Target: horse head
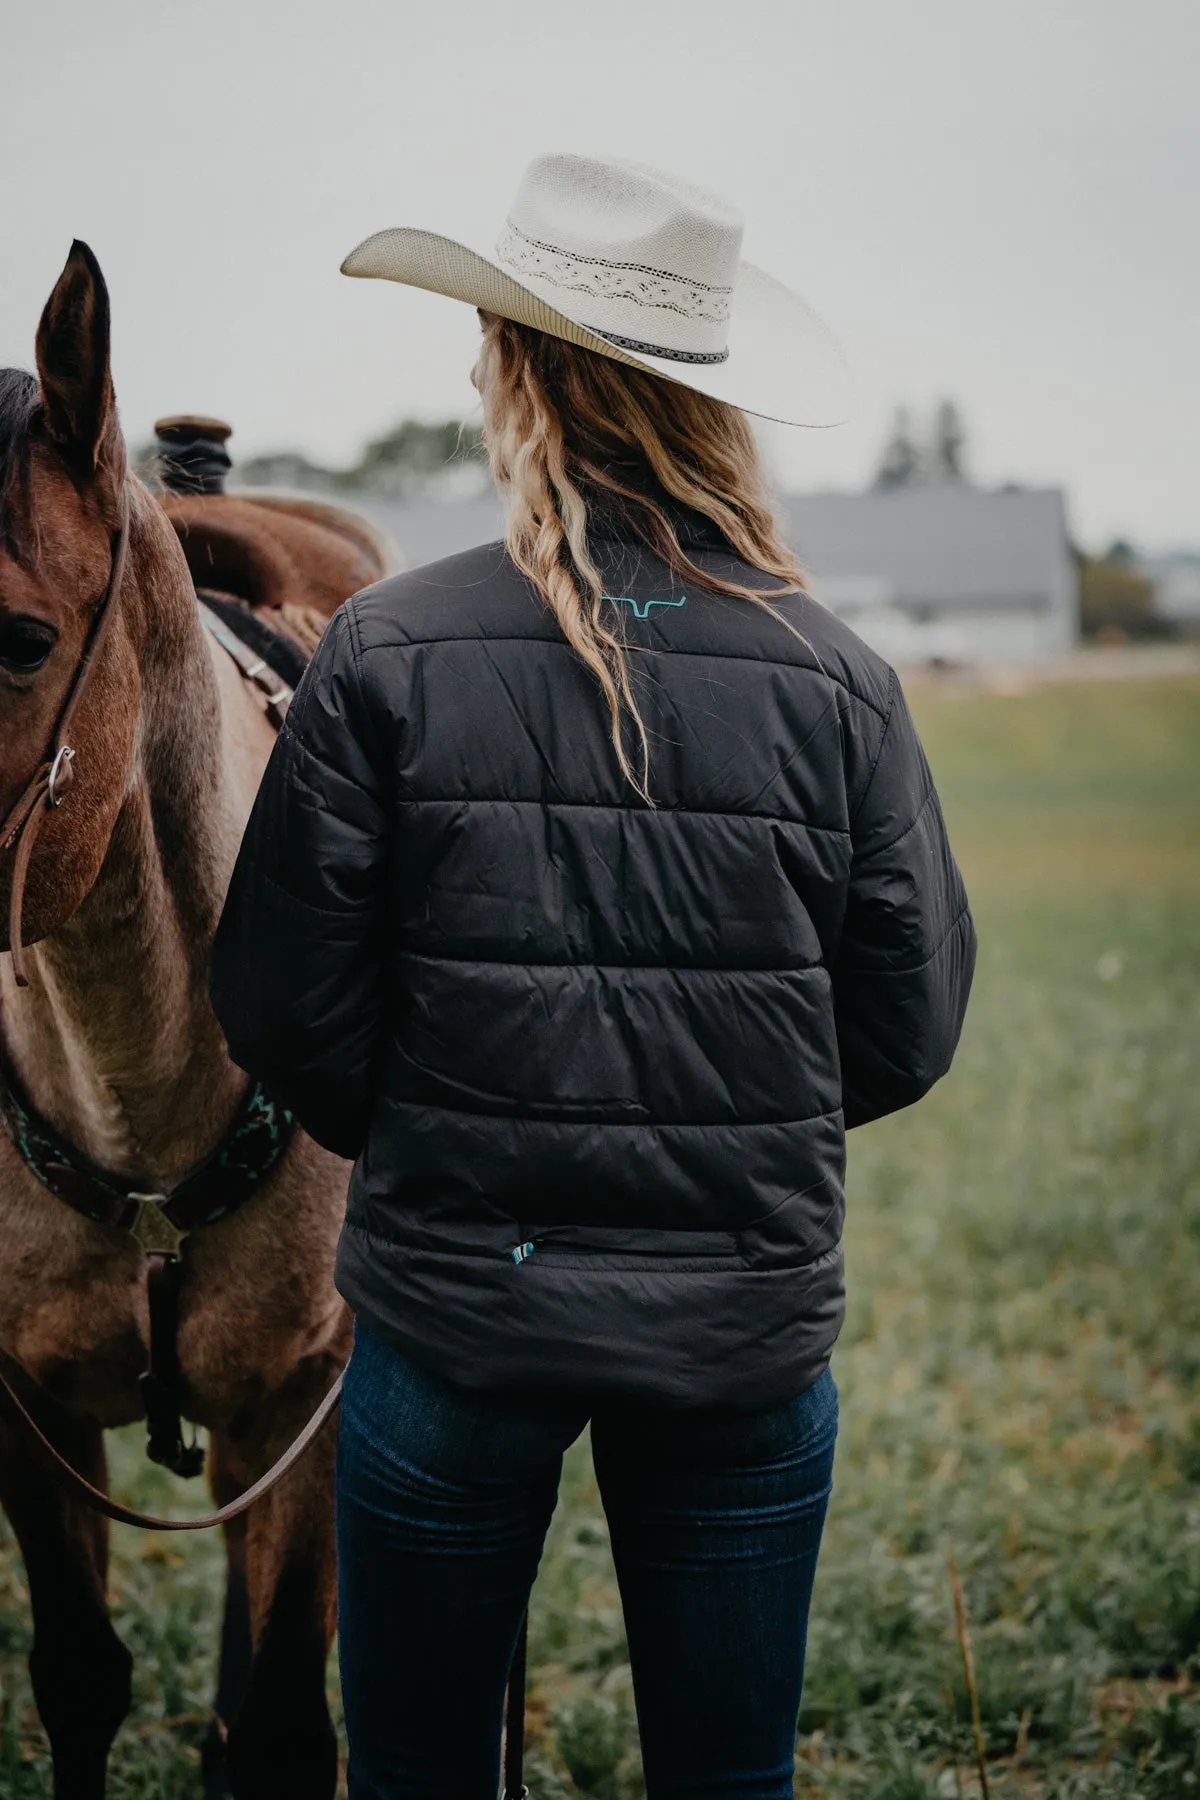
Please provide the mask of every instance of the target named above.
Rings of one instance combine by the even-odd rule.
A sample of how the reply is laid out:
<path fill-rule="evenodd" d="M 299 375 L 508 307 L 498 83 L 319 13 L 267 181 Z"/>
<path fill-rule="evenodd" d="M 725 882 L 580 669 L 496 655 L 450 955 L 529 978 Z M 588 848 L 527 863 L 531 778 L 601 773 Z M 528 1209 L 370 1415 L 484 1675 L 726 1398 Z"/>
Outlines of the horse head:
<path fill-rule="evenodd" d="M 111 376 L 109 300 L 100 268 L 88 246 L 76 241 L 42 315 L 36 339 L 37 379 L 18 370 L 0 371 L 0 821 L 9 821 L 8 847 L 0 846 L 0 949 L 12 949 L 8 904 L 18 862 L 12 816 L 53 751 L 84 658 L 96 654 L 70 723 L 72 766 L 59 769 L 60 790 L 40 799 L 36 847 L 29 862 L 21 934 L 30 943 L 56 930 L 73 916 L 99 875 L 129 781 L 141 720 L 141 649 L 151 614 L 190 596 L 190 582 L 174 534 L 146 491 L 130 477 Z M 97 625 L 109 594 L 126 508 L 131 517 L 126 568 L 101 641 Z"/>

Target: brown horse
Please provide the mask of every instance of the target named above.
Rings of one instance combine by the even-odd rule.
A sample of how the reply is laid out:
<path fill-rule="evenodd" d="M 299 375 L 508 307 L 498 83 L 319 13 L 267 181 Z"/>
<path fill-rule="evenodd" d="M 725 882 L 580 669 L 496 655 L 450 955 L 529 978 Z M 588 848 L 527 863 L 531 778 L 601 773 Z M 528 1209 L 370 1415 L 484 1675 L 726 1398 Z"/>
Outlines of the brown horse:
<path fill-rule="evenodd" d="M 216 1148 L 243 1101 L 246 1079 L 230 1061 L 207 995 L 210 945 L 240 833 L 274 735 L 261 699 L 204 631 L 177 532 L 156 500 L 128 472 L 110 377 L 108 295 L 92 253 L 76 244 L 43 314 L 36 343 L 39 378 L 0 372 L 0 818 L 5 816 L 43 758 L 108 582 L 123 503 L 129 506 L 128 566 L 73 731 L 77 751 L 67 803 L 48 814 L 33 852 L 24 905 L 29 984 L 20 988 L 0 956 L 0 1034 L 4 1058 L 39 1114 L 86 1157 L 139 1192 L 164 1192 Z M 348 1354 L 348 1316 L 331 1280 L 347 1167 L 297 1131 L 282 1159 L 245 1206 L 187 1239 L 178 1336 L 185 1414 L 208 1429 L 215 1498 L 229 1500 L 273 1462 L 318 1404 Z M 337 1754 L 323 1683 L 335 1608 L 331 1432 L 325 1432 L 295 1471 L 226 1532 L 229 1570 L 215 1733 L 207 1757 L 210 1793 L 323 1800 L 335 1790 Z M 92 1222 L 50 1194 L 0 1133 L 0 1363 L 55 1446 L 97 1485 L 104 1482 L 103 1430 L 138 1419 L 149 1331 L 145 1256 L 129 1232 Z M 30 1671 L 61 1800 L 101 1800 L 109 1747 L 130 1703 L 130 1659 L 106 1614 L 107 1526 L 65 1493 L 0 1426 L 0 1496 L 25 1558 L 35 1626 Z M 340 598 L 384 570 L 367 541 L 345 536 Z M 7 908 L 12 856 L 0 859 L 0 902 Z"/>

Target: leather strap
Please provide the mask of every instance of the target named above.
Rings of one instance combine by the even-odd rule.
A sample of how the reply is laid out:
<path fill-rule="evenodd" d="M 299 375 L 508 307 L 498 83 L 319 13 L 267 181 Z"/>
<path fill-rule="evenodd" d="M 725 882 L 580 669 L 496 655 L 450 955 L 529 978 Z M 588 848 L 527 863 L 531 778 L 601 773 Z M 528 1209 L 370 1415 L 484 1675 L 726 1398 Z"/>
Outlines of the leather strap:
<path fill-rule="evenodd" d="M 298 1462 L 334 1412 L 340 1400 L 343 1377 L 341 1373 L 305 1426 L 276 1463 L 231 1503 L 193 1519 L 170 1519 L 148 1514 L 119 1503 L 87 1481 L 57 1450 L 40 1428 L 4 1375 L 0 1372 L 0 1414 L 23 1437 L 39 1461 L 73 1495 L 92 1510 L 113 1521 L 145 1529 L 174 1532 L 202 1530 L 230 1522 L 270 1491 Z"/>
<path fill-rule="evenodd" d="M 201 620 L 212 637 L 230 656 L 246 679 L 259 689 L 267 699 L 267 715 L 278 730 L 294 695 L 293 688 L 281 678 L 268 662 L 242 641 L 224 620 L 202 601 L 198 601 Z"/>
<path fill-rule="evenodd" d="M 184 1443 L 180 1400 L 182 1376 L 178 1352 L 178 1333 L 183 1266 L 178 1255 L 156 1252 L 146 1255 L 149 1317 L 149 1353 L 147 1366 L 139 1378 L 147 1426 L 147 1456 L 184 1479 L 198 1475 L 204 1467 L 204 1449 L 195 1440 L 190 1444 Z"/>
<path fill-rule="evenodd" d="M 22 918 L 25 886 L 34 846 L 46 816 L 61 804 L 74 778 L 75 749 L 70 744 L 72 726 L 111 629 L 127 560 L 130 523 L 128 489 L 122 488 L 120 520 L 114 544 L 109 578 L 92 630 L 65 697 L 46 756 L 0 826 L 0 854 L 15 848 L 9 899 L 9 943 L 15 980 L 19 986 L 28 986 L 22 935 Z"/>
<path fill-rule="evenodd" d="M 311 655 L 297 639 L 270 623 L 271 609 L 264 615 L 251 604 L 212 588 L 197 586 L 195 590 L 199 603 L 220 621 L 250 650 L 263 659 L 280 679 L 294 690 L 303 678 Z"/>

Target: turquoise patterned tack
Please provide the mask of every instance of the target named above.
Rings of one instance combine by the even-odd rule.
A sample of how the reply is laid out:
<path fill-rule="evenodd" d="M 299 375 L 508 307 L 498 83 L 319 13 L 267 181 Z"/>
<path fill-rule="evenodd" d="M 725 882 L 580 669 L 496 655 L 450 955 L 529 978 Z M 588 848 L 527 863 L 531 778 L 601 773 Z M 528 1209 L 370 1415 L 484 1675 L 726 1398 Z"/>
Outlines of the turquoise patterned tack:
<path fill-rule="evenodd" d="M 0 1122 L 29 1171 L 57 1198 L 101 1223 L 111 1222 L 110 1210 L 103 1206 L 101 1197 L 122 1202 L 128 1200 L 130 1182 L 98 1167 L 35 1111 L 11 1070 L 0 1066 Z M 292 1113 L 269 1096 L 257 1082 L 249 1090 L 224 1141 L 211 1159 L 181 1180 L 166 1198 L 178 1201 L 206 1186 L 216 1170 L 220 1172 L 225 1195 L 203 1211 L 196 1225 L 211 1224 L 233 1212 L 274 1168 L 289 1143 L 294 1121 Z M 68 1188 L 55 1172 L 80 1178 L 98 1194 L 94 1208 L 89 1208 L 77 1184 Z"/>

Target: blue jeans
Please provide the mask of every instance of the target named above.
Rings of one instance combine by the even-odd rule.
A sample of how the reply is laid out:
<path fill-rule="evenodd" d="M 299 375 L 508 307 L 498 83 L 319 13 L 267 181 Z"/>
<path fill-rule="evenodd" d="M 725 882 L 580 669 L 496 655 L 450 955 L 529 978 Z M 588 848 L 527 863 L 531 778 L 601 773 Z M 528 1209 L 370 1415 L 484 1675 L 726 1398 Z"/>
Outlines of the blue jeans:
<path fill-rule="evenodd" d="M 648 1800 L 790 1800 L 810 1598 L 831 1480 L 838 1400 L 829 1372 L 797 1399 L 763 1412 L 684 1412 L 575 1393 L 481 1393 L 456 1388 L 419 1368 L 360 1325 L 344 1389 L 337 1476 L 340 1660 L 350 1757 L 350 1800 L 496 1800 L 504 1697 L 508 1670 L 556 1498 L 563 1453 L 591 1420 L 593 1455 L 622 1595 Z"/>

